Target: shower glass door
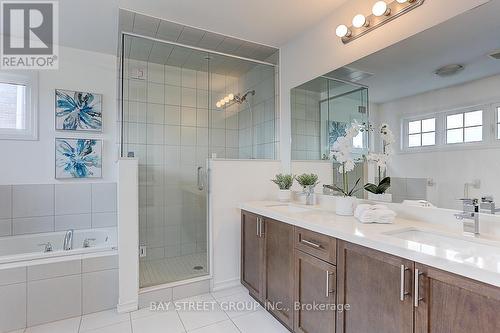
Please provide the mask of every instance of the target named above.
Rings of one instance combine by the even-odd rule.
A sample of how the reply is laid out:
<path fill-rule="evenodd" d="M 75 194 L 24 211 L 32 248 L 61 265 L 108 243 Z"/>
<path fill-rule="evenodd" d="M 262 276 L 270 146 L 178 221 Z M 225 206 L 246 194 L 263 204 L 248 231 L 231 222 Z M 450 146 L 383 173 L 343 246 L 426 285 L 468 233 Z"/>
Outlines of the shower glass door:
<path fill-rule="evenodd" d="M 207 157 L 230 159 L 275 159 L 277 150 L 276 113 L 276 72 L 274 66 L 239 58 L 125 34 L 123 45 L 123 112 L 121 149 L 123 156 L 136 156 L 139 161 L 139 199 L 140 287 L 144 288 L 209 275 L 208 256 Z"/>
<path fill-rule="evenodd" d="M 209 53 L 138 37 L 126 36 L 124 42 L 122 155 L 138 157 L 139 163 L 139 195 L 140 287 L 144 288 L 208 275 L 207 233 L 207 185 L 206 176 L 210 129 L 209 114 L 209 70 L 210 60 Z"/>

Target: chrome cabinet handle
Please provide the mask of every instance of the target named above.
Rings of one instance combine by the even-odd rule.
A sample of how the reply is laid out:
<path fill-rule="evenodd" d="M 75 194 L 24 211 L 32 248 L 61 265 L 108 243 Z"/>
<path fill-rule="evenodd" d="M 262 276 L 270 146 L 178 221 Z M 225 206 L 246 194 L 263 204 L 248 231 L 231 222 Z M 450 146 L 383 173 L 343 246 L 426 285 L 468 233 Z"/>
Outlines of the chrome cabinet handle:
<path fill-rule="evenodd" d="M 328 298 L 332 292 L 334 291 L 330 290 L 330 276 L 334 275 L 333 274 L 332 272 L 328 271 L 326 271 L 326 284 L 325 297 Z"/>
<path fill-rule="evenodd" d="M 423 300 L 423 298 L 420 298 L 419 295 L 419 287 L 420 289 L 419 282 L 420 276 L 424 274 L 417 269 L 415 269 L 415 274 L 414 279 L 415 287 L 414 285 L 415 290 L 414 305 L 414 307 L 418 307 L 419 306 L 419 302 Z"/>
<path fill-rule="evenodd" d="M 259 237 L 260 237 L 260 217 L 257 217 L 256 226 L 256 236 Z"/>
<path fill-rule="evenodd" d="M 261 216 L 259 224 L 259 237 L 262 237 L 264 234 L 263 230 L 264 228 L 263 220 Z"/>
<path fill-rule="evenodd" d="M 204 188 L 201 178 L 201 172 L 203 168 L 200 165 L 197 169 L 197 182 L 198 190 L 202 191 Z"/>
<path fill-rule="evenodd" d="M 318 244 L 310 241 L 304 240 L 306 239 L 301 239 L 300 242 L 304 244 L 318 249 L 321 248 L 321 245 Z"/>
<path fill-rule="evenodd" d="M 409 291 L 408 293 L 405 289 L 405 272 L 410 269 L 406 267 L 402 263 L 401 267 L 400 276 L 400 301 L 404 301 L 406 295 L 409 295 Z"/>

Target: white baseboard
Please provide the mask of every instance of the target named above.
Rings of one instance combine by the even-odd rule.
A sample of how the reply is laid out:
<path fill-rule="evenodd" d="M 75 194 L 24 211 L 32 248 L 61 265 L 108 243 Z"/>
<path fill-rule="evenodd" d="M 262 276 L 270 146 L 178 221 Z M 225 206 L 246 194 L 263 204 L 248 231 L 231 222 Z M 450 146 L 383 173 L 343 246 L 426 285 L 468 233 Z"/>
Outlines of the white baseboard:
<path fill-rule="evenodd" d="M 117 305 L 117 312 L 120 313 L 125 313 L 134 311 L 138 310 L 138 300 L 136 301 L 132 301 L 120 304 Z"/>
<path fill-rule="evenodd" d="M 238 278 L 227 280 L 219 282 L 214 282 L 212 289 L 212 291 L 218 291 L 230 288 L 239 286 L 241 285 L 239 276 Z"/>

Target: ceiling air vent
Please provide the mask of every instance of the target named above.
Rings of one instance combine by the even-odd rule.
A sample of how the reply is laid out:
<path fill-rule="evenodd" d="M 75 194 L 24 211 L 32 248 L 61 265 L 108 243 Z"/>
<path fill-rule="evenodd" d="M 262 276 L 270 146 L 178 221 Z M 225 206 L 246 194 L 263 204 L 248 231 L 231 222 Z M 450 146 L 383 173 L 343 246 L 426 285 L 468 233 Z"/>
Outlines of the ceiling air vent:
<path fill-rule="evenodd" d="M 456 74 L 462 71 L 465 67 L 462 65 L 457 64 L 453 64 L 451 65 L 447 65 L 440 68 L 435 71 L 434 74 L 435 74 L 442 77 L 448 77 Z"/>
<path fill-rule="evenodd" d="M 490 57 L 495 60 L 500 60 L 500 50 L 497 50 L 493 51 L 493 52 L 489 54 L 489 58 Z"/>

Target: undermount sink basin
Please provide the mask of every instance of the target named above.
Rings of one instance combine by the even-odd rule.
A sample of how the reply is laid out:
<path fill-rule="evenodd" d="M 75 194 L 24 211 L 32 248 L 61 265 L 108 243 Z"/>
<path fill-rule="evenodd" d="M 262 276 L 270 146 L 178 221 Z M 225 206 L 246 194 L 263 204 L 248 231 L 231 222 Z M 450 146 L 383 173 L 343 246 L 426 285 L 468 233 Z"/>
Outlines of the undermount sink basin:
<path fill-rule="evenodd" d="M 411 228 L 407 229 L 383 233 L 386 235 L 404 240 L 407 248 L 413 250 L 426 254 L 444 258 L 454 261 L 464 263 L 469 263 L 478 266 L 484 265 L 486 261 L 492 260 L 496 261 L 500 260 L 500 246 L 491 245 L 476 241 L 472 238 L 469 240 L 461 238 Z"/>
<path fill-rule="evenodd" d="M 274 205 L 270 205 L 266 207 L 268 207 L 275 210 L 284 212 L 293 213 L 302 213 L 311 211 L 311 209 L 303 207 L 287 204 L 278 204 Z"/>

